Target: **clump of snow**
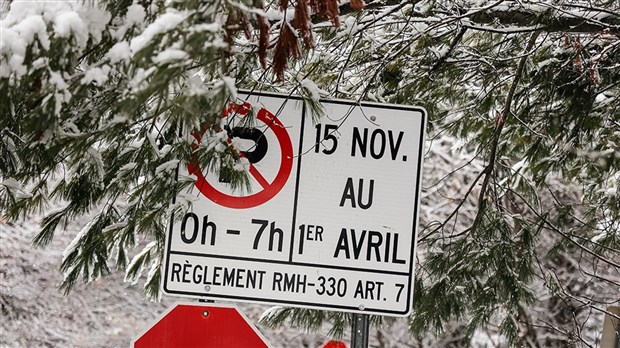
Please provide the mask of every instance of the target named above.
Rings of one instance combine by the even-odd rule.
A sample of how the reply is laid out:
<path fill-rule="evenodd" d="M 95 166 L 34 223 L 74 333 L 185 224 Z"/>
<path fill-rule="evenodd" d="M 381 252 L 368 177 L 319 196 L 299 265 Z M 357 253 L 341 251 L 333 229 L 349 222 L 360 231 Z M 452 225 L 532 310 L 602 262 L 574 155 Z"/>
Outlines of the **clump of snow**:
<path fill-rule="evenodd" d="M 70 11 L 72 12 L 65 12 L 58 15 L 55 20 L 54 27 L 54 32 L 60 37 L 68 38 L 72 36 L 74 37 L 78 48 L 85 48 L 88 40 L 88 30 L 86 25 L 76 12 Z"/>
<path fill-rule="evenodd" d="M 193 33 L 202 32 L 211 32 L 215 33 L 219 31 L 221 28 L 221 24 L 216 22 L 217 23 L 204 23 L 192 26 L 189 31 Z"/>
<path fill-rule="evenodd" d="M 147 80 L 150 75 L 156 70 L 156 67 L 152 67 L 146 70 L 141 68 L 137 69 L 135 74 L 131 81 L 128 84 L 133 93 L 136 93 L 147 86 Z"/>
<path fill-rule="evenodd" d="M 235 83 L 235 79 L 228 76 L 221 76 L 221 78 L 224 83 L 226 88 L 230 94 L 230 96 L 233 100 L 237 99 L 237 91 Z"/>
<path fill-rule="evenodd" d="M 44 49 L 49 49 L 49 37 L 46 30 L 46 25 L 41 16 L 37 15 L 33 15 L 26 18 L 14 25 L 12 29 L 18 33 L 19 37 L 23 40 L 25 44 L 30 44 L 34 42 L 35 37 L 38 38 L 41 44 Z M 25 47 L 23 48 L 19 48 L 19 51 L 25 52 Z"/>
<path fill-rule="evenodd" d="M 174 10 L 170 9 L 167 13 L 163 14 L 152 23 L 138 36 L 134 37 L 131 41 L 130 46 L 131 50 L 134 54 L 149 44 L 150 41 L 157 35 L 164 33 L 177 27 L 185 18 L 185 16 Z"/>
<path fill-rule="evenodd" d="M 262 313 L 260 318 L 259 321 L 261 322 L 269 319 L 277 315 L 284 307 L 280 306 L 274 306 L 267 309 Z"/>
<path fill-rule="evenodd" d="M 142 264 L 139 271 L 136 273 L 135 277 L 130 277 L 127 273 L 124 281 L 128 282 L 131 280 L 132 284 L 136 284 L 142 273 L 144 268 L 144 264 L 143 260 L 146 254 L 150 253 L 152 249 L 156 247 L 156 242 L 152 241 L 140 252 L 134 256 L 127 267 L 127 270 L 133 269 L 138 262 L 142 262 Z"/>
<path fill-rule="evenodd" d="M 142 146 L 145 140 L 144 138 L 138 138 L 140 139 L 136 139 L 127 146 L 127 149 L 122 152 L 121 155 L 126 153 L 126 151 L 136 150 Z"/>
<path fill-rule="evenodd" d="M 68 89 L 69 86 L 65 80 L 60 73 L 53 71 L 49 71 L 50 76 L 48 82 L 55 87 L 56 91 L 53 95 L 49 95 L 45 100 L 44 98 L 43 104 L 51 100 L 49 98 L 53 96 L 55 104 L 54 105 L 54 111 L 57 116 L 59 114 L 63 104 L 67 102 L 71 99 L 71 94 Z"/>
<path fill-rule="evenodd" d="M 316 101 L 320 101 L 319 100 L 321 96 L 321 92 L 325 92 L 321 90 L 320 90 L 314 82 L 308 79 L 303 79 L 300 84 L 303 89 L 308 93 L 312 100 Z"/>
<path fill-rule="evenodd" d="M 234 163 L 233 168 L 235 171 L 240 172 L 248 172 L 250 168 L 250 163 L 248 159 L 244 157 L 241 157 L 239 160 Z"/>
<path fill-rule="evenodd" d="M 60 73 L 54 71 L 50 71 L 50 77 L 48 81 L 57 89 L 60 90 L 64 90 L 68 88 L 68 85 L 63 78 Z"/>
<path fill-rule="evenodd" d="M 2 62 L 0 70 L 0 77 L 8 77 L 13 72 L 19 77 L 23 76 L 27 70 L 24 64 L 24 59 L 28 46 L 34 43 L 36 38 L 44 49 L 48 49 L 50 44 L 46 29 L 46 25 L 43 19 L 40 15 L 31 15 L 19 21 L 10 20 L 11 18 L 0 20 L 0 31 L 3 33 L 0 36 L 0 62 Z M 8 65 L 1 61 L 7 60 Z"/>
<path fill-rule="evenodd" d="M 128 61 L 131 57 L 131 52 L 129 44 L 127 41 L 120 41 L 110 48 L 110 49 L 106 54 L 106 58 L 108 58 L 112 64 L 122 61 Z"/>
<path fill-rule="evenodd" d="M 125 228 L 128 224 L 128 222 L 122 222 L 118 223 L 115 223 L 108 226 L 103 229 L 102 228 L 102 233 L 106 233 L 107 232 L 121 229 Z"/>
<path fill-rule="evenodd" d="M 187 59 L 189 57 L 188 53 L 182 50 L 173 48 L 169 48 L 157 54 L 157 56 L 153 58 L 153 62 L 160 65 L 171 63 L 178 61 Z"/>
<path fill-rule="evenodd" d="M 175 159 L 174 159 L 161 164 L 155 168 L 155 175 L 158 175 L 166 171 L 176 170 L 177 167 L 179 163 L 179 160 Z"/>
<path fill-rule="evenodd" d="M 87 151 L 88 153 L 91 157 L 93 163 L 97 171 L 100 181 L 103 181 L 105 173 L 105 171 L 103 161 L 100 152 L 93 147 L 90 147 Z"/>
<path fill-rule="evenodd" d="M 65 249 L 62 255 L 62 261 L 64 262 L 70 255 L 76 251 L 80 242 L 84 236 L 85 236 L 92 226 L 96 221 L 96 219 L 93 219 L 87 223 L 78 233 L 71 242 Z"/>
<path fill-rule="evenodd" d="M 190 96 L 193 96 L 205 94 L 208 90 L 201 77 L 197 74 L 186 79 L 186 89 L 185 93 Z"/>
<path fill-rule="evenodd" d="M 119 167 L 119 172 L 128 172 L 133 170 L 137 167 L 137 163 L 136 162 L 132 162 L 126 164 L 120 168 Z"/>
<path fill-rule="evenodd" d="M 83 77 L 80 82 L 83 84 L 88 84 L 94 81 L 96 85 L 101 86 L 108 80 L 111 69 L 111 67 L 107 65 L 103 65 L 100 67 L 91 67 L 85 72 Z"/>
<path fill-rule="evenodd" d="M 132 26 L 142 26 L 146 17 L 146 13 L 144 9 L 141 5 L 135 3 L 130 6 L 127 9 L 125 25 Z"/>
<path fill-rule="evenodd" d="M 77 11 L 84 22 L 87 24 L 88 32 L 95 44 L 101 41 L 103 32 L 107 31 L 107 26 L 111 19 L 111 14 L 107 11 L 101 5 L 96 2 L 91 2 L 86 1 L 84 2 L 78 2 L 83 6 L 77 7 Z"/>
<path fill-rule="evenodd" d="M 111 36 L 120 41 L 123 40 L 129 28 L 134 28 L 136 32 L 141 32 L 145 26 L 146 12 L 142 6 L 136 3 L 135 3 L 128 7 L 128 8 L 124 18 L 122 20 L 118 20 L 114 28 L 110 28 L 110 32 Z"/>
<path fill-rule="evenodd" d="M 36 56 L 43 55 L 50 49 L 52 40 L 69 40 L 66 49 L 81 55 L 90 40 L 94 43 L 99 42 L 111 18 L 108 12 L 92 2 L 70 1 L 15 1 L 10 3 L 8 10 L 0 21 L 0 63 L 0 77 L 8 77 L 13 74 L 18 78 L 26 74 L 29 68 L 25 59 L 28 48 L 34 54 L 32 68 L 37 69 L 47 66 L 48 61 Z M 61 96 L 55 95 L 57 105 L 67 101 L 69 96 L 65 93 Z M 52 78 L 59 80 L 52 73 Z"/>
<path fill-rule="evenodd" d="M 214 150 L 220 153 L 225 151 L 227 147 L 228 134 L 226 130 L 222 130 L 222 131 L 214 133 L 209 136 L 203 137 L 201 141 L 201 145 L 205 146 L 207 150 L 215 149 Z"/>

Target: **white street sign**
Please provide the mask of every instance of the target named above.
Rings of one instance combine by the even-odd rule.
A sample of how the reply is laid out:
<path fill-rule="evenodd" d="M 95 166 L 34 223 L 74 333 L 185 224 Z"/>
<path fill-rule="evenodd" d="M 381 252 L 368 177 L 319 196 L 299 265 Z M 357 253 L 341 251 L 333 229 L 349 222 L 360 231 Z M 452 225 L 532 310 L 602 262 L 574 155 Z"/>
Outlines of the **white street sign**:
<path fill-rule="evenodd" d="M 171 295 L 266 303 L 373 314 L 403 316 L 411 312 L 415 248 L 426 114 L 424 109 L 417 107 L 364 103 L 358 104 L 340 100 L 322 101 L 327 114 L 315 124 L 300 98 L 271 94 L 246 94 L 239 95 L 251 105 L 258 118 L 253 127 L 243 126 L 239 114 L 248 114 L 249 108 L 243 106 L 231 107 L 224 120 L 228 123 L 233 146 L 239 146 L 249 160 L 252 191 L 244 194 L 232 190 L 214 174 L 207 174 L 190 165 L 189 172 L 199 177 L 193 191 L 199 199 L 180 221 L 171 225 L 167 241 L 164 292 Z"/>

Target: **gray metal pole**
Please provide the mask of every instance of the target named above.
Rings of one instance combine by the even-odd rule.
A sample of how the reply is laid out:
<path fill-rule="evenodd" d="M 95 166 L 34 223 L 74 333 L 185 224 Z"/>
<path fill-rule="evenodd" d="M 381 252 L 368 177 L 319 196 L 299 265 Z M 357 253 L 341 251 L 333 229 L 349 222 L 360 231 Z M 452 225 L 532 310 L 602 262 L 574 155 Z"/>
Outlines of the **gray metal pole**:
<path fill-rule="evenodd" d="M 369 324 L 369 315 L 365 314 L 359 314 L 355 313 L 353 316 L 352 321 L 351 344 L 351 348 L 368 348 Z"/>

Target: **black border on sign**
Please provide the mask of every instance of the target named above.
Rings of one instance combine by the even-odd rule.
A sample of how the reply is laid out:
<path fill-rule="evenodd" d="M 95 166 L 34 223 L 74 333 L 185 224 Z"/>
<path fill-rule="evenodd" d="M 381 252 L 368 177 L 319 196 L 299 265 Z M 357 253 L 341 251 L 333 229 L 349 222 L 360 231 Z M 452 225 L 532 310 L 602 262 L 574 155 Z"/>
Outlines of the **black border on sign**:
<path fill-rule="evenodd" d="M 400 316 L 407 316 L 412 312 L 413 286 L 415 263 L 415 255 L 417 247 L 419 215 L 418 216 L 420 198 L 424 151 L 424 143 L 426 135 L 427 119 L 427 112 L 422 106 L 414 106 L 378 103 L 374 102 L 360 102 L 338 99 L 327 99 L 321 98 L 319 102 L 352 106 L 366 106 L 384 109 L 416 111 L 420 113 L 421 121 L 421 131 L 419 143 L 418 164 L 418 171 L 415 184 L 416 195 L 413 199 L 414 206 L 413 217 L 413 246 L 410 253 L 410 265 L 409 272 L 388 272 L 380 270 L 372 270 L 350 267 L 339 267 L 327 265 L 292 262 L 292 253 L 294 249 L 294 241 L 300 178 L 303 138 L 307 110 L 304 102 L 302 109 L 302 117 L 299 143 L 297 168 L 292 221 L 292 232 L 289 256 L 289 261 L 264 260 L 232 256 L 200 254 L 172 251 L 170 243 L 172 236 L 174 221 L 174 214 L 170 218 L 169 230 L 165 243 L 166 256 L 165 256 L 162 286 L 162 292 L 167 295 L 202 299 L 209 298 L 232 300 L 266 304 L 287 305 L 295 307 L 310 308 L 325 310 L 333 310 L 338 309 L 343 311 L 364 314 Z M 306 266 L 320 268 L 329 268 L 355 272 L 360 271 L 371 273 L 381 273 L 408 276 L 407 283 L 408 293 L 405 311 L 386 310 L 373 307 L 362 310 L 355 306 L 347 306 L 330 304 L 249 297 L 214 294 L 172 290 L 167 289 L 168 269 L 171 254 L 177 254 L 213 258 L 220 258 L 300 266 Z M 303 100 L 301 96 L 279 93 L 238 90 L 239 94 L 243 94 L 247 97 L 253 96 L 279 98 L 286 100 Z M 183 133 L 180 126 L 179 137 Z M 178 168 L 176 178 L 178 182 Z"/>

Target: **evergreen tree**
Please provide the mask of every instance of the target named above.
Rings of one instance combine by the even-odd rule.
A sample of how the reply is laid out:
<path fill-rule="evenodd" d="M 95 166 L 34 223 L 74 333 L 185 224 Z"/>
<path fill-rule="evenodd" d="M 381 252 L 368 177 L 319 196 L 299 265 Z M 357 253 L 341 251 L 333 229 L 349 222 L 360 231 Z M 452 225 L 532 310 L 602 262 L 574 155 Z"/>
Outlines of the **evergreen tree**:
<path fill-rule="evenodd" d="M 321 110 L 319 96 L 425 106 L 429 113 L 430 150 L 444 139 L 458 139 L 455 153 L 471 157 L 438 181 L 423 183 L 428 200 L 450 208 L 433 214 L 423 209 L 423 230 L 419 237 L 420 263 L 410 329 L 420 337 L 430 332 L 438 333 L 452 325 L 468 337 L 478 328 L 497 325 L 500 335 L 515 345 L 590 345 L 594 340 L 580 332 L 590 313 L 602 313 L 608 303 L 618 302 L 620 261 L 620 6 L 616 0 L 473 1 L 362 0 L 267 0 L 63 2 L 5 2 L 0 27 L 0 215 L 13 220 L 33 213 L 48 212 L 33 244 L 44 247 L 60 229 L 75 218 L 94 211 L 99 212 L 68 247 L 60 269 L 66 275 L 61 287 L 67 293 L 78 280 L 90 281 L 116 268 L 125 270 L 129 280 L 137 280 L 148 267 L 145 285 L 147 296 L 158 297 L 165 232 L 170 214 L 186 211 L 192 201 L 185 195 L 193 180 L 175 180 L 177 164 L 190 162 L 192 146 L 177 134 L 181 124 L 188 129 L 212 128 L 199 152 L 200 167 L 225 175 L 233 186 L 242 191 L 249 183 L 238 151 L 216 136 L 223 107 L 236 98 L 237 88 L 301 94 L 318 116 Z M 272 311 L 265 321 L 275 324 L 288 320 L 312 329 L 329 320 L 338 336 L 350 322 L 345 314 L 286 308 Z M 62 202 L 63 209 L 49 213 L 45 208 L 52 202 Z M 452 179 L 465 172 L 468 181 L 455 184 Z M 141 240 L 151 242 L 131 258 Z M 544 309 L 557 314 L 544 316 Z"/>

